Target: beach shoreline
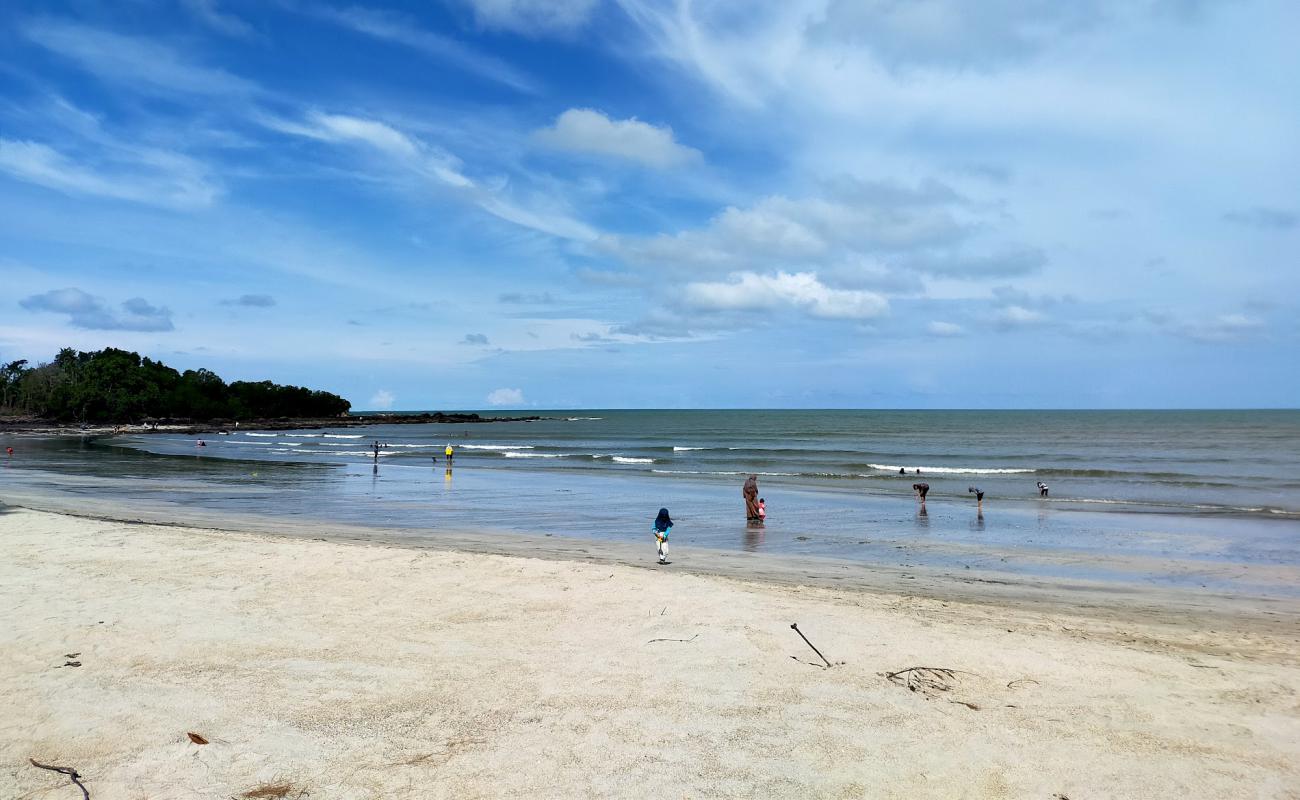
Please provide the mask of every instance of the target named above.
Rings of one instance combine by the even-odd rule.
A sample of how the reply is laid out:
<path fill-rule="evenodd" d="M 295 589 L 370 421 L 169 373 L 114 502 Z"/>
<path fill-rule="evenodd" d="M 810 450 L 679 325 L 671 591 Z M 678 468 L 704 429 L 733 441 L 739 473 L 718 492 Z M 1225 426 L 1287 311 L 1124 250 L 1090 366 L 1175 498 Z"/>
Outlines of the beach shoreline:
<path fill-rule="evenodd" d="M 358 530 L 320 526 L 250 532 L 69 516 L 0 506 L 0 603 L 6 618 L 0 686 L 15 703 L 0 732 L 0 784 L 24 796 L 67 783 L 26 761 L 75 765 L 96 797 L 232 796 L 278 780 L 317 797 L 695 796 L 982 797 L 1128 796 L 1292 797 L 1300 779 L 1300 709 L 1295 690 L 1298 648 L 1291 603 L 1097 587 L 957 582 L 876 567 L 846 578 L 843 563 L 675 550 L 672 567 L 654 567 L 650 539 L 640 545 L 461 534 L 417 548 Z M 884 676 L 916 665 L 952 669 L 949 690 L 909 690 Z M 828 670 L 788 626 L 794 621 L 834 663 Z M 192 744 L 191 730 L 212 743 Z"/>

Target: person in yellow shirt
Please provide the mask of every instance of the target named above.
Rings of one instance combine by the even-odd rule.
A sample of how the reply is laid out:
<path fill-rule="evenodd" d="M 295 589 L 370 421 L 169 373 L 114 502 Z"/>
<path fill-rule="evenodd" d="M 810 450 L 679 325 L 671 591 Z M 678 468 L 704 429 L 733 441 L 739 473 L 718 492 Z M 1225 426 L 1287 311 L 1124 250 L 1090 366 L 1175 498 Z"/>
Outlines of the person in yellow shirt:
<path fill-rule="evenodd" d="M 448 465 L 452 463 L 454 452 L 452 446 L 448 443 L 445 448 L 444 452 Z"/>

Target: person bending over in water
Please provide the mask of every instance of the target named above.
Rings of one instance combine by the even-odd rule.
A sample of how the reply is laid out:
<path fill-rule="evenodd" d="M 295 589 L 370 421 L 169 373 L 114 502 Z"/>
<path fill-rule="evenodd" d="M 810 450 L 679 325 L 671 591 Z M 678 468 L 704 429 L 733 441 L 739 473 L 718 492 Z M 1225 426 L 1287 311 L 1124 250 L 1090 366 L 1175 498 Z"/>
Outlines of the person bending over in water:
<path fill-rule="evenodd" d="M 766 511 L 765 501 L 763 498 L 759 498 L 757 506 L 758 516 L 760 522 L 765 522 L 767 512 Z"/>
<path fill-rule="evenodd" d="M 1049 489 L 1048 485 L 1041 481 L 1038 481 L 1036 485 L 1039 491 L 1040 497 L 1048 497 Z"/>
<path fill-rule="evenodd" d="M 663 564 L 669 563 L 667 559 L 668 555 L 668 540 L 673 524 L 667 508 L 661 508 L 653 524 L 652 530 L 658 545 L 658 563 Z"/>
<path fill-rule="evenodd" d="M 916 483 L 912 485 L 912 487 L 916 493 L 921 503 L 924 504 L 929 488 L 928 483 Z"/>

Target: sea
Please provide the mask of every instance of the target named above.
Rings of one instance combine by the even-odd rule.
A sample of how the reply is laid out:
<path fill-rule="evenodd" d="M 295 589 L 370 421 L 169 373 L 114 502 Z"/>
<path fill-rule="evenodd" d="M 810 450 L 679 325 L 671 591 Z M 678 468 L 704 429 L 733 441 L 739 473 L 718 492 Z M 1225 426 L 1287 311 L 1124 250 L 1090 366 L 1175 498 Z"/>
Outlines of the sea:
<path fill-rule="evenodd" d="M 531 411 L 482 413 L 486 416 L 539 415 L 540 420 L 467 424 L 386 424 L 381 414 L 367 427 L 272 431 L 235 427 L 200 437 L 170 433 L 70 437 L 0 436 L 0 445 L 16 447 L 0 476 L 0 501 L 6 487 L 158 506 L 400 529 L 417 538 L 455 529 L 503 535 L 544 532 L 593 540 L 648 540 L 650 523 L 660 506 L 671 509 L 677 552 L 696 547 L 950 568 L 975 567 L 1060 579 L 1082 578 L 1297 596 L 1300 586 L 1267 578 L 1266 566 L 1300 567 L 1300 410 L 1128 411 L 650 410 Z M 762 527 L 746 523 L 740 485 L 755 474 L 770 515 Z M 923 508 L 911 488 L 922 481 L 930 488 Z M 443 454 L 449 444 L 456 454 L 450 465 Z"/>

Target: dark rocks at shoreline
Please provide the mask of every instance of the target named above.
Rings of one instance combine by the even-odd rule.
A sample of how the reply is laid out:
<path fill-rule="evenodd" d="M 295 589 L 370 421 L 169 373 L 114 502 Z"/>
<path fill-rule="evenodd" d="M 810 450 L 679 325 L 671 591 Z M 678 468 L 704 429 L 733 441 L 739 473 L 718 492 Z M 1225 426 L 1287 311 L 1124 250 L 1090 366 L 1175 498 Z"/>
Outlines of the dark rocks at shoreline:
<path fill-rule="evenodd" d="M 436 412 L 416 414 L 378 414 L 323 418 L 287 418 L 238 420 L 238 428 L 250 430 L 300 430 L 361 427 L 380 424 L 477 424 L 501 422 L 529 422 L 547 419 L 539 416 L 511 417 L 485 417 L 475 413 L 452 413 Z M 215 419 L 201 422 L 177 419 L 153 419 L 125 422 L 104 422 L 85 424 L 47 420 L 29 416 L 16 417 L 0 417 L 0 432 L 38 432 L 71 434 L 84 433 L 101 435 L 115 432 L 119 429 L 133 433 L 180 433 L 194 434 L 236 430 L 236 420 Z"/>

